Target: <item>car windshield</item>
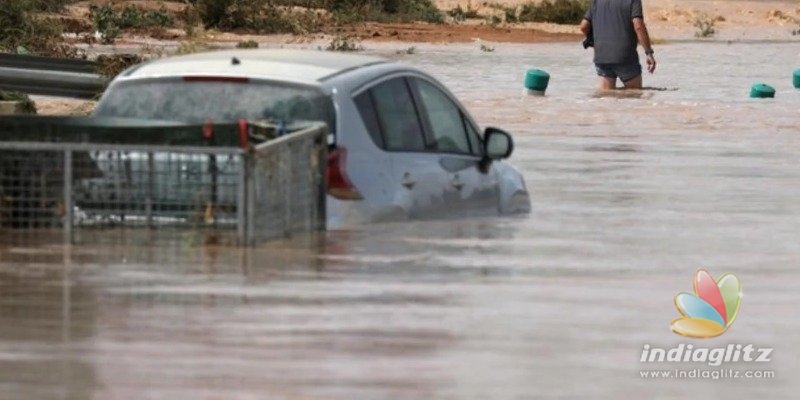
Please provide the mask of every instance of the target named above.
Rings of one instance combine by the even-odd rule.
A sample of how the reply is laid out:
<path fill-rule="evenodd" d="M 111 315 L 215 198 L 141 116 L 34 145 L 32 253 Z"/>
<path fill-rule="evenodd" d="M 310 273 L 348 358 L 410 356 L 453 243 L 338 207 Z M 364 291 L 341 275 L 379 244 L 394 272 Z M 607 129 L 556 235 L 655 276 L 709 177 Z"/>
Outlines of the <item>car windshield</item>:
<path fill-rule="evenodd" d="M 307 121 L 321 121 L 327 123 L 330 129 L 335 129 L 335 115 L 331 99 L 316 88 L 272 82 L 231 79 L 193 79 L 185 78 L 132 81 L 119 83 L 106 92 L 93 114 L 98 117 L 115 117 L 172 120 L 201 123 L 210 119 L 215 122 L 236 121 L 240 119 L 257 120 L 269 120 L 279 123 L 289 124 Z"/>

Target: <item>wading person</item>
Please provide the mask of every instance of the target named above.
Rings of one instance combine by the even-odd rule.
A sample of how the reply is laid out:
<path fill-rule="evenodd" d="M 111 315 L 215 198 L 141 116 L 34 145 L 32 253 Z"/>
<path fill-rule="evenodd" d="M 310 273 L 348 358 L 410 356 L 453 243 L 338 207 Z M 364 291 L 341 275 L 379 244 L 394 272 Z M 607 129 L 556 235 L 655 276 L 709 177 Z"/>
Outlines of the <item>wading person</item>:
<path fill-rule="evenodd" d="M 620 79 L 626 89 L 642 89 L 642 68 L 637 50 L 637 44 L 641 44 L 645 52 L 646 58 L 646 65 L 648 72 L 653 73 L 656 68 L 656 62 L 647 29 L 644 22 L 641 0 L 593 0 L 591 5 L 580 25 L 580 29 L 587 38 L 585 45 L 594 45 L 594 61 L 599 78 L 599 88 L 603 90 L 616 89 L 616 78 Z"/>

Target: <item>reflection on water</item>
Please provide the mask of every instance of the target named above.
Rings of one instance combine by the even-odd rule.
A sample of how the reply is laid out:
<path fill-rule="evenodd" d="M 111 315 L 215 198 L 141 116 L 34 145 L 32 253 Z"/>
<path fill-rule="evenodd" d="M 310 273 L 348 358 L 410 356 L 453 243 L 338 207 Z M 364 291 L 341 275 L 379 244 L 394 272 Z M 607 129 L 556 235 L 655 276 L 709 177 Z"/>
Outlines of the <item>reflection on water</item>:
<path fill-rule="evenodd" d="M 570 44 L 531 46 L 498 45 L 495 53 L 483 53 L 473 46 L 419 47 L 415 55 L 396 56 L 391 48 L 376 50 L 419 66 L 445 81 L 484 125 L 498 125 L 515 133 L 516 151 L 511 161 L 522 170 L 534 197 L 531 216 L 383 224 L 273 243 L 254 250 L 189 246 L 192 241 L 158 242 L 156 247 L 79 246 L 72 249 L 17 243 L 0 245 L 0 399 L 36 399 L 475 398 L 601 397 L 606 398 L 684 398 L 688 396 L 792 398 L 799 386 L 792 379 L 798 366 L 797 264 L 800 259 L 800 137 L 796 134 L 800 94 L 790 88 L 790 71 L 800 60 L 788 44 L 752 45 L 686 44 L 661 46 L 658 74 L 646 77 L 646 84 L 678 91 L 643 91 L 641 98 L 595 97 L 591 55 Z M 686 289 L 697 267 L 705 267 L 716 276 L 728 271 L 739 274 L 746 295 L 736 324 L 722 337 L 702 342 L 711 346 L 742 342 L 774 347 L 777 378 L 770 381 L 649 381 L 638 378 L 638 356 L 644 343 L 667 347 L 686 341 L 668 331 L 675 314 L 673 294 Z M 526 97 L 520 85 L 525 69 L 533 66 L 547 69 L 553 76 L 547 97 Z M 778 99 L 762 101 L 748 100 L 747 88 L 758 79 L 778 86 Z"/>
<path fill-rule="evenodd" d="M 74 399 L 91 398 L 97 385 L 94 366 L 80 359 L 79 355 L 69 349 L 69 344 L 75 341 L 91 340 L 95 335 L 97 320 L 96 298 L 91 289 L 72 283 L 69 253 L 53 252 L 41 247 L 35 253 L 19 254 L 24 252 L 3 252 L 0 274 L 0 397 L 9 399 L 62 398 Z"/>

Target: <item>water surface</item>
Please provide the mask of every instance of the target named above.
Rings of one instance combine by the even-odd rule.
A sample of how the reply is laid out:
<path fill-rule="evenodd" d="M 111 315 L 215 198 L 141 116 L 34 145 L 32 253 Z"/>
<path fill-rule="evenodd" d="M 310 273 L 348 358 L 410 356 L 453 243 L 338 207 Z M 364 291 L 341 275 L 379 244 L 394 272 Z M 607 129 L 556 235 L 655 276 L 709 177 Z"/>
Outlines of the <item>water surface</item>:
<path fill-rule="evenodd" d="M 190 247 L 186 238 L 154 247 L 0 245 L 0 399 L 232 399 L 537 398 L 552 397 L 609 398 L 795 398 L 800 357 L 797 314 L 800 253 L 800 93 L 791 88 L 791 70 L 800 64 L 795 44 L 678 44 L 657 46 L 659 69 L 645 85 L 678 90 L 643 92 L 639 97 L 595 96 L 591 54 L 571 44 L 496 45 L 494 53 L 480 52 L 478 45 L 418 46 L 414 55 L 397 55 L 391 46 L 369 50 L 416 65 L 444 81 L 474 114 L 480 124 L 501 126 L 515 135 L 516 149 L 511 161 L 523 171 L 532 194 L 533 211 L 529 216 L 383 224 L 275 243 L 252 250 Z M 643 344 L 667 347 L 689 342 L 713 347 L 736 343 L 775 347 L 772 364 L 757 367 L 777 371 L 773 380 L 641 380 L 638 361 Z M 715 340 L 693 341 L 671 334 L 668 323 L 678 316 L 671 299 L 679 291 L 690 291 L 694 269 L 704 266 L 715 276 L 734 271 L 743 282 L 745 297 L 739 317 L 729 332 Z M 553 76 L 547 97 L 526 96 L 520 84 L 528 67 L 546 68 Z M 779 93 L 774 100 L 748 100 L 749 85 L 759 80 L 775 85 Z"/>

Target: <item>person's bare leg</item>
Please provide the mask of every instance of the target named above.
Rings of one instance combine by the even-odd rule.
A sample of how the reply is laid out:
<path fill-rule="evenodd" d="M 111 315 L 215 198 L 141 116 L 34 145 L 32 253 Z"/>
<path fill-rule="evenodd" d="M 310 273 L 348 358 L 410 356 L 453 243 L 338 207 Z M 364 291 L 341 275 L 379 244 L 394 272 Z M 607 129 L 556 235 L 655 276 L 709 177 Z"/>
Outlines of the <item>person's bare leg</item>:
<path fill-rule="evenodd" d="M 623 83 L 625 89 L 642 89 L 643 82 L 641 73 L 640 75 L 635 78 L 633 78 Z"/>
<path fill-rule="evenodd" d="M 601 76 L 599 77 L 598 88 L 600 90 L 614 90 L 616 87 L 616 78 L 612 78 Z"/>

